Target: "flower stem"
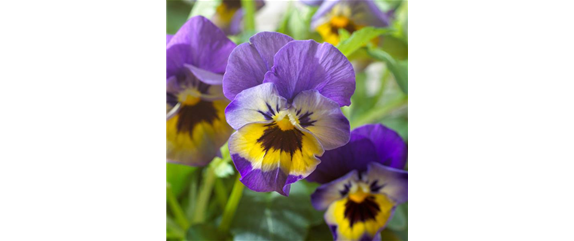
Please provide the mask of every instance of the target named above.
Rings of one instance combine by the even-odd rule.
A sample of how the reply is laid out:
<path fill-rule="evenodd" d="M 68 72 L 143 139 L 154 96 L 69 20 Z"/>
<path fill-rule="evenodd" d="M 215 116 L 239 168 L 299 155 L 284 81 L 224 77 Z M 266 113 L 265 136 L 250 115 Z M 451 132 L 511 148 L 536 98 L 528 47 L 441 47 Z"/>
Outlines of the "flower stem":
<path fill-rule="evenodd" d="M 185 230 L 189 227 L 189 223 L 182 209 L 177 200 L 176 196 L 174 195 L 170 185 L 168 184 L 166 189 L 168 205 L 169 205 L 175 217 L 176 221 L 180 227 L 184 230 Z"/>
<path fill-rule="evenodd" d="M 227 203 L 227 196 L 228 194 L 225 186 L 222 180 L 222 179 L 217 178 L 215 182 L 215 194 L 221 208 L 224 209 Z"/>
<path fill-rule="evenodd" d="M 208 202 L 211 195 L 216 177 L 213 166 L 209 165 L 206 169 L 204 175 L 203 185 L 198 196 L 196 205 L 195 206 L 195 214 L 192 220 L 192 224 L 200 223 L 204 221 Z"/>
<path fill-rule="evenodd" d="M 235 182 L 233 188 L 231 195 L 224 210 L 223 216 L 219 228 L 222 232 L 226 233 L 229 229 L 235 213 L 243 192 L 244 186 L 240 181 L 240 174 L 238 174 Z"/>
<path fill-rule="evenodd" d="M 243 9 L 245 13 L 243 21 L 244 21 L 245 31 L 249 32 L 253 32 L 255 29 L 255 1 L 253 0 L 241 0 L 241 4 Z"/>

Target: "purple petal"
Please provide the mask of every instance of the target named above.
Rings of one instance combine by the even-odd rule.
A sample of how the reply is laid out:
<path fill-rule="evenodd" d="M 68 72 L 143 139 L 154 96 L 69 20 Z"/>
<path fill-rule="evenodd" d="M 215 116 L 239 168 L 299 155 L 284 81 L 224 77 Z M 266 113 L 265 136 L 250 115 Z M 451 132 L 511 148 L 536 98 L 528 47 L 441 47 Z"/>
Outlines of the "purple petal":
<path fill-rule="evenodd" d="M 322 4 L 324 0 L 299 0 L 306 5 L 311 6 L 318 6 Z"/>
<path fill-rule="evenodd" d="M 265 74 L 265 82 L 270 82 L 275 83 L 278 90 L 281 95 L 290 101 L 299 93 L 306 90 L 316 90 L 324 96 L 336 102 L 341 106 L 345 106 L 350 105 L 350 98 L 354 92 L 355 88 L 355 75 L 352 65 L 340 51 L 330 44 L 326 43 L 320 44 L 312 40 L 294 41 L 290 42 L 280 49 L 275 56 L 273 69 Z"/>
<path fill-rule="evenodd" d="M 367 174 L 367 180 L 371 183 L 376 180 L 378 185 L 381 186 L 377 193 L 382 193 L 396 202 L 397 205 L 406 202 L 408 199 L 408 172 L 403 170 L 393 168 L 384 166 L 378 163 L 373 162 L 369 164 Z"/>
<path fill-rule="evenodd" d="M 257 122 L 271 121 L 273 115 L 280 110 L 285 108 L 287 101 L 279 95 L 272 83 L 267 83 L 243 91 L 237 95 L 231 103 L 227 107 L 225 112 L 227 121 L 231 127 L 237 130 L 247 124 Z"/>
<path fill-rule="evenodd" d="M 201 16 L 196 16 L 188 20 L 171 39 L 167 45 L 167 77 L 179 74 L 182 70 L 184 64 L 189 64 L 208 71 L 221 74 L 225 71 L 229 55 L 236 45 L 230 40 L 226 36 L 223 32 L 207 19 Z"/>
<path fill-rule="evenodd" d="M 333 181 L 326 184 L 320 186 L 311 196 L 311 201 L 314 208 L 318 210 L 323 210 L 327 209 L 330 204 L 335 201 L 344 197 L 340 191 L 345 189 L 345 185 L 349 185 L 348 184 L 350 180 L 354 181 L 358 181 L 358 171 L 354 170 L 345 175 Z"/>
<path fill-rule="evenodd" d="M 237 94 L 244 90 L 260 84 L 263 82 L 265 74 L 273 64 L 273 57 L 277 51 L 293 38 L 279 33 L 267 32 L 262 32 L 255 35 L 250 38 L 250 43 L 245 43 L 241 44 L 231 53 L 225 74 L 223 78 L 224 94 L 229 100 L 233 100 Z"/>
<path fill-rule="evenodd" d="M 310 131 L 317 137 L 325 149 L 325 150 L 329 150 L 340 147 L 349 142 L 350 136 L 350 127 L 349 122 L 340 109 L 339 104 L 323 96 L 317 90 L 306 90 L 297 95 L 293 101 L 293 108 L 297 110 L 299 123 L 301 126 Z"/>
<path fill-rule="evenodd" d="M 352 135 L 359 135 L 364 136 L 374 143 L 379 159 L 379 163 L 394 168 L 403 169 L 407 160 L 407 146 L 403 140 L 395 131 L 380 124 L 372 124 L 366 125 L 357 128 L 352 131 Z"/>
<path fill-rule="evenodd" d="M 274 32 L 261 32 L 251 37 L 250 41 L 257 50 L 264 61 L 269 71 L 274 64 L 274 57 L 279 50 L 289 42 L 293 41 L 293 38 L 283 34 Z"/>
<path fill-rule="evenodd" d="M 329 20 L 331 11 L 335 5 L 339 5 L 342 8 L 346 8 L 350 9 L 351 16 L 347 16 L 356 24 L 365 26 L 386 27 L 389 23 L 389 16 L 381 11 L 377 5 L 372 1 L 341 0 L 336 1 L 324 1 L 312 18 L 311 27 L 314 29 Z"/>
<path fill-rule="evenodd" d="M 319 158 L 321 162 L 317 167 L 314 172 L 307 177 L 307 180 L 320 183 L 327 183 L 337 179 L 345 175 L 351 171 L 356 170 L 362 172 L 367 170 L 368 163 L 378 161 L 378 157 L 374 145 L 370 140 L 363 136 L 351 134 L 351 139 L 348 144 L 339 148 L 327 151 Z"/>
<path fill-rule="evenodd" d="M 167 37 L 166 40 L 167 38 L 166 45 L 170 42 L 170 41 L 173 36 L 174 35 L 171 35 L 167 34 L 166 37 Z"/>
<path fill-rule="evenodd" d="M 188 64 L 184 64 L 184 66 L 190 70 L 197 78 L 198 79 L 203 82 L 210 85 L 221 85 L 223 76 L 222 74 L 217 74 Z"/>
<path fill-rule="evenodd" d="M 327 15 L 328 15 L 333 7 L 340 2 L 342 2 L 339 0 L 336 0 L 332 1 L 323 1 L 321 5 L 318 9 L 313 16 L 311 20 L 311 28 L 314 29 L 325 22 L 330 20 Z"/>

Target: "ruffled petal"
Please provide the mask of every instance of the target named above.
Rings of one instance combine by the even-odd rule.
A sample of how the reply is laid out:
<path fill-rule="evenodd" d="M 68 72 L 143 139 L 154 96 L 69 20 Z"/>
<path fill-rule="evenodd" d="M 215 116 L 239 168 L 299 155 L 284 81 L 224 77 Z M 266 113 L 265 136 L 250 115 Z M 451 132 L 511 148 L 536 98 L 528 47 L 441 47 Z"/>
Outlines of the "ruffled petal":
<path fill-rule="evenodd" d="M 396 169 L 384 166 L 378 163 L 373 162 L 369 164 L 368 168 L 368 172 L 366 177 L 371 186 L 371 190 L 385 195 L 392 199 L 395 203 L 400 204 L 408 200 L 408 172 L 403 170 Z"/>
<path fill-rule="evenodd" d="M 225 70 L 228 58 L 235 45 L 223 32 L 207 19 L 201 16 L 196 16 L 188 20 L 178 31 L 167 44 L 167 77 L 179 74 L 184 64 L 189 64 L 208 71 L 222 74 Z"/>
<path fill-rule="evenodd" d="M 356 170 L 362 172 L 367 170 L 368 163 L 378 161 L 377 153 L 374 145 L 370 140 L 363 136 L 359 135 L 354 135 L 352 132 L 350 142 L 342 147 L 327 151 L 320 158 L 321 162 L 317 167 L 315 171 L 307 177 L 307 180 L 320 183 L 328 183 L 341 177 L 353 170 Z"/>
<path fill-rule="evenodd" d="M 358 181 L 358 171 L 354 170 L 347 174 L 329 183 L 320 186 L 311 196 L 311 201 L 314 208 L 318 210 L 325 210 L 335 201 L 345 197 L 347 193 L 343 192 L 350 187 L 349 181 Z"/>
<path fill-rule="evenodd" d="M 320 162 L 315 156 L 323 154 L 323 149 L 317 139 L 308 131 L 301 129 L 293 129 L 285 131 L 281 131 L 277 125 L 271 121 L 261 123 L 253 123 L 245 125 L 232 135 L 229 140 L 229 150 L 235 165 L 242 177 L 240 179 L 249 189 L 260 192 L 276 191 L 281 194 L 287 196 L 289 193 L 290 184 L 307 176 L 315 169 L 316 165 Z"/>
<path fill-rule="evenodd" d="M 275 114 L 286 107 L 287 101 L 279 95 L 272 83 L 266 83 L 246 90 L 238 94 L 226 109 L 226 119 L 233 129 L 239 129 L 248 123 L 270 121 Z"/>
<path fill-rule="evenodd" d="M 329 207 L 324 216 L 325 220 L 332 232 L 334 240 L 373 240 L 377 235 L 386 225 L 393 215 L 396 207 L 392 200 L 381 194 L 375 194 L 369 198 L 368 203 L 364 202 L 360 204 L 353 203 L 348 199 L 341 199 L 332 203 Z M 368 213 L 359 213 L 364 210 L 372 211 Z M 359 205 L 363 205 L 363 208 L 355 208 Z M 368 205 L 366 208 L 364 205 Z"/>
<path fill-rule="evenodd" d="M 320 44 L 312 40 L 294 41 L 288 43 L 277 52 L 274 59 L 274 65 L 271 71 L 266 73 L 264 82 L 270 82 L 275 83 L 279 93 L 289 101 L 292 101 L 295 96 L 299 93 L 306 90 L 316 90 L 324 96 L 336 102 L 341 106 L 345 106 L 350 105 L 350 98 L 355 89 L 355 76 L 353 68 L 351 64 L 343 54 L 333 46 L 327 43 Z"/>
<path fill-rule="evenodd" d="M 203 166 L 208 164 L 217 154 L 220 148 L 227 140 L 232 131 L 231 127 L 225 122 L 224 109 L 229 102 L 226 100 L 221 100 L 212 102 L 202 101 L 192 106 L 182 106 L 177 114 L 167 121 L 167 138 L 166 142 L 167 146 L 167 160 L 170 162 L 194 166 Z"/>
<path fill-rule="evenodd" d="M 340 110 L 339 104 L 323 96 L 317 90 L 307 90 L 309 91 L 304 91 L 297 95 L 293 101 L 293 107 L 296 111 L 298 115 L 299 124 L 303 127 L 312 132 L 319 140 L 325 149 L 325 150 L 329 150 L 340 147 L 349 142 L 350 136 L 350 123 Z"/>
<path fill-rule="evenodd" d="M 226 71 L 223 78 L 224 95 L 230 100 L 233 100 L 237 94 L 246 89 L 253 87 L 262 83 L 264 79 L 265 73 L 269 70 L 273 63 L 273 57 L 278 50 L 288 42 L 294 40 L 290 37 L 279 33 L 267 32 L 262 32 L 254 35 L 250 39 L 250 43 L 243 43 L 233 50 L 230 56 Z"/>
<path fill-rule="evenodd" d="M 357 128 L 352 131 L 352 135 L 359 135 L 364 136 L 374 143 L 379 159 L 379 163 L 394 168 L 403 169 L 407 160 L 407 146 L 401 137 L 395 131 L 380 124 L 369 124 Z"/>

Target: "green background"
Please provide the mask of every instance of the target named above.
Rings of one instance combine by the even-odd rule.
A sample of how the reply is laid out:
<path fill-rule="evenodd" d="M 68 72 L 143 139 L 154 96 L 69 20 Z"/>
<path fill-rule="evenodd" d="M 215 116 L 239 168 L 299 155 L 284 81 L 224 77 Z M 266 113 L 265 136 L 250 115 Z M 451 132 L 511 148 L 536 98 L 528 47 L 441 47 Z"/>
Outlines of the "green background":
<path fill-rule="evenodd" d="M 572 53 L 574 41 L 574 2 L 558 1 L 515 1 L 493 2 L 468 1 L 455 3 L 451 1 L 412 1 L 407 3 L 407 47 L 409 95 L 409 240 L 571 240 L 572 211 L 572 171 L 574 167 L 574 142 L 570 139 L 574 134 L 574 57 Z"/>

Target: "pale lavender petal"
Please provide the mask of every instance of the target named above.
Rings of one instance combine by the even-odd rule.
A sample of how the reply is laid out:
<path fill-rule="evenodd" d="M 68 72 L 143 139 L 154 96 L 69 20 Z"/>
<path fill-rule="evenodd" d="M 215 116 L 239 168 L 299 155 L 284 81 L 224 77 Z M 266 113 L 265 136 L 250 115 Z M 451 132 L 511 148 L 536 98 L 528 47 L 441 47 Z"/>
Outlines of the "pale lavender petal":
<path fill-rule="evenodd" d="M 330 204 L 335 201 L 345 197 L 346 193 L 343 191 L 346 189 L 346 185 L 350 187 L 350 181 L 358 181 L 358 171 L 354 170 L 345 175 L 333 181 L 326 184 L 320 186 L 311 196 L 311 201 L 314 208 L 318 210 L 323 210 L 327 209 Z"/>
<path fill-rule="evenodd" d="M 221 74 L 214 73 L 188 64 L 184 64 L 184 67 L 188 68 L 195 76 L 198 79 L 203 82 L 210 85 L 221 85 L 222 83 L 223 75 Z"/>
<path fill-rule="evenodd" d="M 316 90 L 324 96 L 336 102 L 341 106 L 345 106 L 350 105 L 350 99 L 355 89 L 355 76 L 353 68 L 351 64 L 343 54 L 331 44 L 327 43 L 320 44 L 312 40 L 294 41 L 288 43 L 276 53 L 274 60 L 274 65 L 271 71 L 266 73 L 264 82 L 270 82 L 275 83 L 279 93 L 289 101 L 292 101 L 297 94 L 306 90 Z"/>
<path fill-rule="evenodd" d="M 255 122 L 271 121 L 273 116 L 282 109 L 286 108 L 287 101 L 283 97 L 279 96 L 277 91 L 272 83 L 266 83 L 243 91 L 236 96 L 226 109 L 225 113 L 227 121 L 231 127 L 237 130 L 247 124 Z"/>
<path fill-rule="evenodd" d="M 302 127 L 310 131 L 315 135 L 326 150 L 329 150 L 343 146 L 349 142 L 350 136 L 350 123 L 340 110 L 339 104 L 323 96 L 316 90 L 307 90 L 298 94 L 293 101 L 292 107 L 296 111 L 299 123 Z"/>
<path fill-rule="evenodd" d="M 373 192 L 373 187 L 375 187 L 377 193 L 382 193 L 389 197 L 397 203 L 397 205 L 407 201 L 408 199 L 408 172 L 403 170 L 393 168 L 384 166 L 378 163 L 373 162 L 369 164 L 366 178 L 370 184 Z M 377 182 L 374 184 L 372 183 Z"/>

